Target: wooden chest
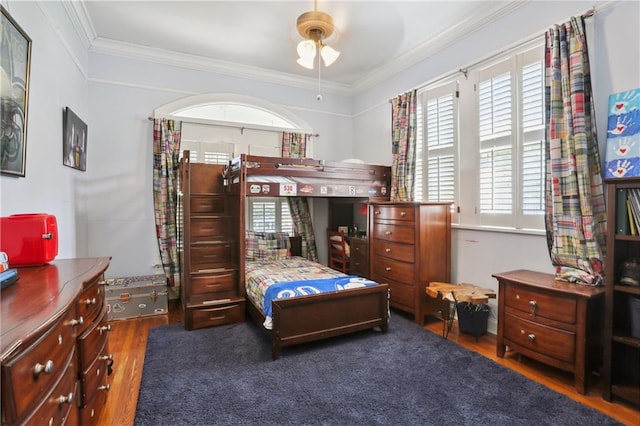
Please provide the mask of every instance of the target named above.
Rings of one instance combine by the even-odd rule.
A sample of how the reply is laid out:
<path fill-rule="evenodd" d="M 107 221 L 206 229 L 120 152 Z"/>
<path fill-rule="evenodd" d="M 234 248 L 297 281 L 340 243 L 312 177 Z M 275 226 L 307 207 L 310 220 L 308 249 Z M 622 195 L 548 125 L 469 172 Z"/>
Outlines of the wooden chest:
<path fill-rule="evenodd" d="M 370 224 L 370 268 L 373 281 L 389 284 L 391 306 L 413 314 L 416 322 L 424 325 L 424 316 L 428 314 L 426 288 L 431 281 L 450 281 L 451 265 L 451 242 L 450 203 L 371 203 L 369 216 Z"/>
<path fill-rule="evenodd" d="M 551 274 L 522 270 L 492 275 L 499 281 L 498 317 L 497 356 L 504 357 L 507 346 L 515 351 L 524 355 L 574 374 L 575 386 L 579 393 L 585 394 L 589 373 L 600 366 L 602 351 L 602 321 L 604 288 L 584 286 L 556 280 Z"/>

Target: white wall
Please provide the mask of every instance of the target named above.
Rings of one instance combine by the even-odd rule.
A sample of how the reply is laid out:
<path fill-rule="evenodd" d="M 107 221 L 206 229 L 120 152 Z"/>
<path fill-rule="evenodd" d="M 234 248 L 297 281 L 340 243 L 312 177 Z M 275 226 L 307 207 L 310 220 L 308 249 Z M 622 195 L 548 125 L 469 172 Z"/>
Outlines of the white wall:
<path fill-rule="evenodd" d="M 99 159 L 91 154 L 95 147 L 91 140 L 92 127 L 87 105 L 89 96 L 88 84 L 82 69 L 86 67 L 88 53 L 74 37 L 73 32 L 61 5 L 57 3 L 13 2 L 2 2 L 11 15 L 32 40 L 32 47 L 27 131 L 26 178 L 2 176 L 0 180 L 0 215 L 5 216 L 16 213 L 45 212 L 56 216 L 60 233 L 58 258 L 64 258 L 88 255 L 88 215 L 85 193 L 86 184 L 94 178 L 94 165 Z M 62 112 L 67 105 L 89 125 L 88 164 L 85 173 L 62 165 Z M 58 23 L 55 27 L 51 24 L 54 20 Z"/>
<path fill-rule="evenodd" d="M 595 42 L 590 47 L 594 95 L 601 156 L 604 157 L 605 135 L 609 94 L 640 87 L 640 30 L 638 24 L 640 13 L 640 2 L 599 2 L 565 1 L 543 2 L 537 1 L 528 3 L 484 29 L 478 31 L 415 65 L 374 88 L 354 97 L 354 146 L 366 162 L 390 162 L 390 149 L 391 127 L 389 98 L 483 59 L 520 41 L 528 40 L 537 34 L 543 35 L 545 30 L 553 24 L 564 22 L 571 16 L 578 16 L 595 6 L 600 8 L 593 19 Z M 515 233 L 493 232 L 455 228 L 452 237 L 452 281 L 472 283 L 497 290 L 497 283 L 492 274 L 515 269 L 528 269 L 552 273 L 545 236 Z M 489 331 L 495 331 L 496 302 L 491 302 L 494 314 L 489 324 Z"/>

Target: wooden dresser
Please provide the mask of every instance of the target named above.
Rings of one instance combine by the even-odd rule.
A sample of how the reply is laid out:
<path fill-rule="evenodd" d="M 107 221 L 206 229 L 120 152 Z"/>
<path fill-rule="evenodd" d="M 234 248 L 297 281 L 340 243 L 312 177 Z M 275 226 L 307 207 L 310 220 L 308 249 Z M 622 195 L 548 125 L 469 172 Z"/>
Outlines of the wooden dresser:
<path fill-rule="evenodd" d="M 237 209 L 239 205 L 238 201 L 230 202 L 231 195 L 226 194 L 222 179 L 223 165 L 189 162 L 189 151 L 185 151 L 181 165 L 181 181 L 183 216 L 183 250 L 181 298 L 183 304 L 185 329 L 190 330 L 244 321 L 245 317 L 245 302 L 244 291 L 239 287 L 238 248 L 238 224 L 240 213 Z"/>
<path fill-rule="evenodd" d="M 423 326 L 425 315 L 430 313 L 427 304 L 426 288 L 431 281 L 450 282 L 451 266 L 451 219 L 449 203 L 402 203 L 386 202 L 370 204 L 369 219 L 370 264 L 371 278 L 375 281 L 389 284 L 391 306 L 414 315 L 414 320 Z"/>
<path fill-rule="evenodd" d="M 517 352 L 539 361 L 574 374 L 575 387 L 579 393 L 585 394 L 589 374 L 600 366 L 602 359 L 603 314 L 604 288 L 579 285 L 557 280 L 550 274 L 524 270 L 517 270 L 493 275 L 499 281 L 498 315 L 497 356 L 504 357 L 507 346 Z"/>
<path fill-rule="evenodd" d="M 110 258 L 61 259 L 47 265 L 19 269 L 19 281 L 2 291 L 0 303 L 2 328 L 0 340 L 2 379 L 2 425 L 43 424 L 59 425 L 94 424 L 104 406 L 109 388 L 108 376 L 113 360 L 107 349 L 107 333 L 104 284 L 104 273 L 110 264 Z"/>
<path fill-rule="evenodd" d="M 352 237 L 347 240 L 350 245 L 350 274 L 359 276 L 369 278 L 370 274 L 369 269 L 369 243 L 367 238 Z"/>

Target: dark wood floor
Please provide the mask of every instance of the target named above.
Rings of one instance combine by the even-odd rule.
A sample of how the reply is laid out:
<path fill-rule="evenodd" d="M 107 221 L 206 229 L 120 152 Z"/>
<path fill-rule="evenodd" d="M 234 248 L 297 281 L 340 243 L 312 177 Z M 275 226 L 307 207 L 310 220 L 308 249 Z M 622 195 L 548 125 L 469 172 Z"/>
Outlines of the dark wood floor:
<path fill-rule="evenodd" d="M 116 321 L 112 323 L 112 331 L 109 337 L 109 347 L 115 361 L 113 377 L 111 379 L 111 388 L 106 408 L 100 419 L 100 425 L 133 425 L 148 333 L 151 328 L 159 325 L 177 322 L 182 322 L 181 313 L 178 307 L 171 304 L 169 314 L 138 319 Z M 583 404 L 590 406 L 628 425 L 640 425 L 640 408 L 628 405 L 620 401 L 610 403 L 601 398 L 599 379 L 594 376 L 587 395 L 579 395 L 573 386 L 573 378 L 571 374 L 549 367 L 509 352 L 503 359 L 496 357 L 496 336 L 489 334 L 482 337 L 476 341 L 474 337 L 459 333 L 455 322 L 448 339 L 493 360 Z M 435 318 L 424 327 L 429 331 L 442 335 L 442 323 Z"/>

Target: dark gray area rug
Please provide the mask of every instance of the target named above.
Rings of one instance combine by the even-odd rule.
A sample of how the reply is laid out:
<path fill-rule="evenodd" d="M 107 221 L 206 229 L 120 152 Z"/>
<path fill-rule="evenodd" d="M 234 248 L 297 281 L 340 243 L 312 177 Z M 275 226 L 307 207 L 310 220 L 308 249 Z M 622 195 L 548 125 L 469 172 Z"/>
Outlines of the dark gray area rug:
<path fill-rule="evenodd" d="M 385 334 L 370 331 L 285 349 L 280 360 L 272 361 L 269 339 L 251 322 L 186 332 L 181 323 L 153 328 L 149 336 L 135 421 L 136 425 L 472 425 L 611 425 L 619 423 L 600 413 L 437 335 L 398 315 L 392 315 L 389 332 Z"/>

